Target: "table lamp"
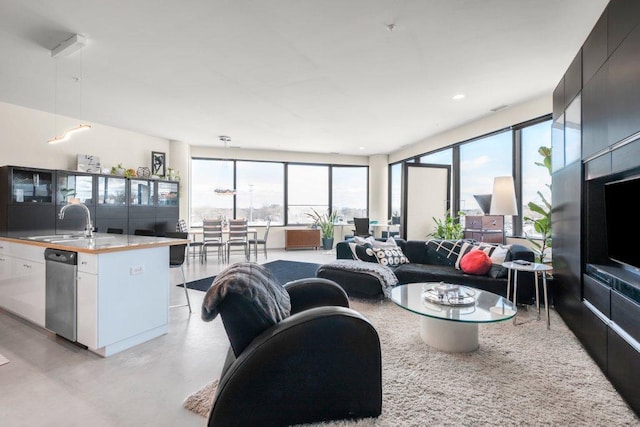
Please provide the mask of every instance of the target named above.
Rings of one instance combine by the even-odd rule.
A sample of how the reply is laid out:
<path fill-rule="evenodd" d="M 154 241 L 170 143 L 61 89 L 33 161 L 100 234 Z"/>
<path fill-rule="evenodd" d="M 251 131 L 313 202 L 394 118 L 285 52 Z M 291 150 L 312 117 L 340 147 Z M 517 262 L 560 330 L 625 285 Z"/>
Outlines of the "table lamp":
<path fill-rule="evenodd" d="M 509 216 L 518 215 L 517 204 L 515 194 L 515 190 L 513 178 L 512 176 L 500 176 L 494 178 L 493 192 L 491 197 L 490 214 L 495 215 Z M 503 222 L 503 243 L 505 243 L 504 228 L 504 219 Z"/>

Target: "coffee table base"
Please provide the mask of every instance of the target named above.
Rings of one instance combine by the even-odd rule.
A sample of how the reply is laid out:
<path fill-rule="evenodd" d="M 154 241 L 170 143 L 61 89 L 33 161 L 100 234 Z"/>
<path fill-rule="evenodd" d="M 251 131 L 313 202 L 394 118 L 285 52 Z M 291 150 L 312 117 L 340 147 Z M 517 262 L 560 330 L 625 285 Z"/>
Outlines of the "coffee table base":
<path fill-rule="evenodd" d="M 420 334 L 423 341 L 430 346 L 439 350 L 449 352 L 471 352 L 477 350 L 479 346 L 478 337 L 478 323 L 459 322 L 437 319 L 425 316 L 420 316 Z"/>

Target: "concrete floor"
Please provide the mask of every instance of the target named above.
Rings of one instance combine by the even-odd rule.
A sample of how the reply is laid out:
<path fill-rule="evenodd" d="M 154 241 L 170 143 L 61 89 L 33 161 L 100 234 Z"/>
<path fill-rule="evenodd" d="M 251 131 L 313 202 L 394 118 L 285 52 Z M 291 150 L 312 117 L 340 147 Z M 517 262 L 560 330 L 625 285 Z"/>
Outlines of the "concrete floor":
<path fill-rule="evenodd" d="M 0 367 L 0 426 L 143 426 L 150 425 L 173 426 L 206 426 L 206 419 L 183 408 L 182 403 L 186 396 L 219 376 L 229 344 L 220 317 L 209 323 L 200 319 L 200 308 L 205 292 L 189 290 L 193 311 L 190 315 L 187 307 L 171 308 L 169 312 L 169 333 L 107 358 L 103 358 L 66 341 L 47 331 L 0 309 L 0 354 L 11 361 Z M 281 259 L 320 263 L 326 263 L 336 258 L 333 251 L 301 250 L 297 251 L 269 250 L 267 260 L 259 253 L 259 263 Z M 197 259 L 184 264 L 187 281 L 215 275 L 228 265 L 218 263 L 215 257 L 210 255 L 208 263 L 202 266 Z M 182 280 L 178 269 L 171 271 L 171 304 L 185 303 L 184 289 L 174 286 Z M 242 254 L 232 255 L 231 262 L 242 262 Z"/>

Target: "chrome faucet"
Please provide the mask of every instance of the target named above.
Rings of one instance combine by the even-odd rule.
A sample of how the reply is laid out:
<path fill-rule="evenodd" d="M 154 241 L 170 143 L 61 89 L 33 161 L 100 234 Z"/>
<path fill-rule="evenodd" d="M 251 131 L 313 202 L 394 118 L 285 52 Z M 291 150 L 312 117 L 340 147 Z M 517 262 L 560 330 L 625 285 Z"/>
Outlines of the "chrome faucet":
<path fill-rule="evenodd" d="M 70 203 L 63 206 L 58 215 L 59 219 L 63 219 L 66 210 L 71 207 L 76 206 L 83 208 L 86 214 L 86 223 L 84 233 L 85 237 L 92 238 L 93 236 L 93 227 L 90 215 L 90 211 L 86 205 L 82 203 Z"/>

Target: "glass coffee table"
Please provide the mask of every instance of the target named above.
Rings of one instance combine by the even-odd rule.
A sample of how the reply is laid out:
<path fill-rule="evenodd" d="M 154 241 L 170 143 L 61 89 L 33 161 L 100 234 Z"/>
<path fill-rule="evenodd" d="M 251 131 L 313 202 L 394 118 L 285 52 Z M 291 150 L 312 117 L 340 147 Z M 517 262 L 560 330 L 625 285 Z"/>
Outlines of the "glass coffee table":
<path fill-rule="evenodd" d="M 440 282 L 400 284 L 391 290 L 391 300 L 400 307 L 416 314 L 420 315 L 420 334 L 423 341 L 436 349 L 448 352 L 468 352 L 475 351 L 478 347 L 478 324 L 504 321 L 513 318 L 517 312 L 517 308 L 507 299 L 487 291 L 460 285 L 453 285 Z"/>

